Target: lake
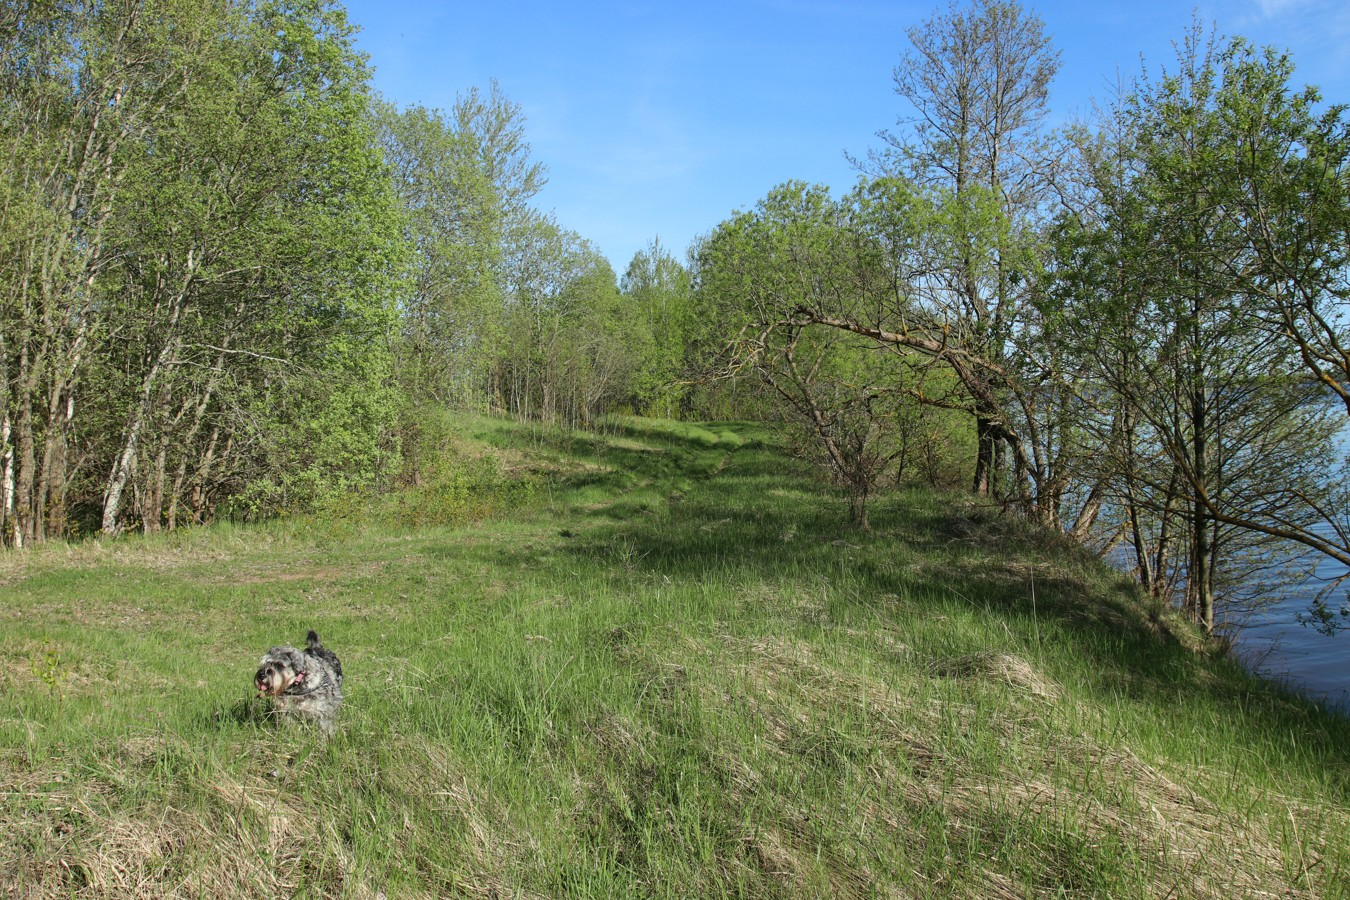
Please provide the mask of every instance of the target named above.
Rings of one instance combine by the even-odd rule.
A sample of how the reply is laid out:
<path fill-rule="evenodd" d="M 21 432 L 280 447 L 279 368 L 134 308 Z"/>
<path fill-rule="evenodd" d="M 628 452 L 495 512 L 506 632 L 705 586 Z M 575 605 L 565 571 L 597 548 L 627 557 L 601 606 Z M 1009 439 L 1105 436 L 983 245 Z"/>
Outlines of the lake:
<path fill-rule="evenodd" d="M 1350 714 L 1350 620 L 1337 616 L 1337 622 L 1347 630 L 1329 637 L 1312 627 L 1299 624 L 1298 615 L 1307 613 L 1320 589 L 1346 573 L 1346 566 L 1333 560 L 1322 559 L 1308 584 L 1289 589 L 1274 603 L 1254 613 L 1234 635 L 1234 653 L 1251 670 L 1284 682 L 1303 695 L 1319 700 Z M 1350 425 L 1346 425 L 1335 440 L 1335 456 L 1344 462 L 1338 471 L 1342 478 L 1350 477 Z M 1345 604 L 1348 581 L 1327 597 L 1328 606 L 1338 612 Z"/>
<path fill-rule="evenodd" d="M 1225 622 L 1222 604 L 1216 610 L 1220 623 L 1219 630 L 1233 637 L 1235 656 L 1252 671 L 1282 682 L 1303 695 L 1326 703 L 1350 714 L 1350 620 L 1337 616 L 1338 623 L 1345 626 L 1346 632 L 1329 636 L 1299 622 L 1298 615 L 1307 613 L 1320 588 L 1345 572 L 1345 566 L 1327 558 L 1319 563 L 1312 579 L 1306 584 L 1288 588 L 1274 602 L 1253 611 L 1244 610 Z M 1107 562 L 1124 571 L 1131 571 L 1134 559 L 1128 546 L 1117 545 L 1105 556 Z M 1344 601 L 1348 581 L 1328 598 L 1328 606 L 1338 611 Z"/>
<path fill-rule="evenodd" d="M 1318 566 L 1313 583 L 1289 591 L 1285 597 L 1254 613 L 1242 628 L 1235 633 L 1234 652 L 1251 670 L 1284 681 L 1304 695 L 1321 700 L 1350 714 L 1350 621 L 1337 618 L 1348 630 L 1330 637 L 1297 621 L 1298 614 L 1307 612 L 1320 586 L 1345 572 L 1345 566 L 1327 559 Z M 1344 587 L 1328 598 L 1328 605 L 1339 610 L 1344 597 Z"/>

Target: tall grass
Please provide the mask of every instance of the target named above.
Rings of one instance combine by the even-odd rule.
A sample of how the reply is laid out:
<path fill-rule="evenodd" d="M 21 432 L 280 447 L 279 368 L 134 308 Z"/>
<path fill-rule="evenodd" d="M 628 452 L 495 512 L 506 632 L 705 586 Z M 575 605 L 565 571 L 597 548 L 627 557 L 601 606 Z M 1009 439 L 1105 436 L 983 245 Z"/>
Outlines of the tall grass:
<path fill-rule="evenodd" d="M 0 894 L 22 896 L 630 897 L 1350 896 L 1350 725 L 1245 674 L 1170 615 L 1075 548 L 960 499 L 905 492 L 878 502 L 870 534 L 844 530 L 845 504 L 775 450 L 771 436 L 747 425 L 687 426 L 628 421 L 605 435 L 544 432 L 494 419 L 451 422 L 444 469 L 404 495 L 328 517 L 39 550 L 0 561 Z M 344 658 L 346 703 L 336 739 L 271 728 L 249 693 L 256 660 L 271 643 L 299 641 L 311 626 Z M 421 516 L 444 495 L 455 514 Z"/>

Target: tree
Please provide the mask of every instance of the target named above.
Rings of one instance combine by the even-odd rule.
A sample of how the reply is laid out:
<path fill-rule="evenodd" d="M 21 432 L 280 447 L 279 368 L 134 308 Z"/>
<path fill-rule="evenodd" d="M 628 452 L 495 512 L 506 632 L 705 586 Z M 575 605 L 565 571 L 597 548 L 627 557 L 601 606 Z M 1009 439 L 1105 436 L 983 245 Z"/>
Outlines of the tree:
<path fill-rule="evenodd" d="M 1269 558 L 1273 546 L 1290 542 L 1350 559 L 1318 530 L 1328 511 L 1343 507 L 1326 467 L 1335 428 L 1325 394 L 1303 377 L 1298 347 L 1270 325 L 1259 249 L 1241 209 L 1247 183 L 1239 175 L 1251 147 L 1234 140 L 1234 125 L 1253 104 L 1266 103 L 1261 119 L 1274 126 L 1286 119 L 1285 93 L 1257 87 L 1281 79 L 1274 56 L 1259 57 L 1241 40 L 1219 49 L 1195 29 L 1181 50 L 1177 72 L 1136 86 L 1123 105 L 1108 152 L 1086 148 L 1096 194 L 1096 218 L 1066 227 L 1067 254 L 1058 270 L 1067 305 L 1058 311 L 1061 332 L 1091 369 L 1083 401 L 1098 411 L 1120 493 L 1127 507 L 1141 577 L 1161 583 L 1168 529 L 1175 524 L 1188 545 L 1183 571 L 1187 606 L 1206 628 L 1213 628 L 1217 585 L 1245 560 Z M 1141 511 L 1152 513 L 1158 525 L 1158 554 L 1146 554 Z"/>
<path fill-rule="evenodd" d="M 467 402 L 482 390 L 484 375 L 477 351 L 496 323 L 501 304 L 498 274 L 502 266 L 501 207 L 487 172 L 478 159 L 476 146 L 438 111 L 415 106 L 401 111 L 383 100 L 374 106 L 375 131 L 403 214 L 403 240 L 410 251 L 408 292 L 400 303 L 401 341 L 396 355 L 400 382 L 414 402 Z"/>
<path fill-rule="evenodd" d="M 620 282 L 620 290 L 645 327 L 634 335 L 635 342 L 640 335 L 650 338 L 635 349 L 640 359 L 639 368 L 635 376 L 634 411 L 644 415 L 656 414 L 677 417 L 685 404 L 686 387 L 680 383 L 688 369 L 687 354 L 694 325 L 693 295 L 691 273 L 656 240 L 635 254 Z"/>
<path fill-rule="evenodd" d="M 504 304 L 514 279 L 511 269 L 522 241 L 528 241 L 536 216 L 527 203 L 545 184 L 544 166 L 531 160 L 519 107 L 508 100 L 494 81 L 486 96 L 476 88 L 459 97 L 449 113 L 414 106 L 400 111 L 388 102 L 377 104 L 375 119 L 381 147 L 405 216 L 405 240 L 412 249 L 412 285 L 402 304 L 403 342 L 398 357 L 402 384 L 415 399 L 481 406 L 492 392 L 490 362 L 502 337 Z"/>
<path fill-rule="evenodd" d="M 1257 49 L 1240 39 L 1231 42 L 1223 56 L 1222 86 L 1215 114 L 1221 117 L 1230 152 L 1217 158 L 1213 177 L 1231 186 L 1220 211 L 1249 249 L 1233 273 L 1260 311 L 1259 325 L 1280 341 L 1293 347 L 1306 370 L 1350 412 L 1350 131 L 1344 104 L 1320 109 L 1321 95 L 1315 87 L 1293 88 L 1294 65 L 1288 55 L 1269 48 Z"/>
<path fill-rule="evenodd" d="M 916 183 L 940 188 L 946 195 L 943 205 L 950 220 L 949 238 L 929 275 L 928 312 L 947 344 L 985 362 L 980 377 L 989 384 L 973 392 L 978 450 L 972 484 L 978 494 L 995 491 L 1003 445 L 1015 459 L 1026 459 L 1028 448 L 1015 445 L 1026 439 L 1013 424 L 1019 410 L 1009 394 L 1018 388 L 1004 376 L 1009 372 L 1008 357 L 1029 300 L 1028 254 L 1035 252 L 1037 226 L 1047 194 L 1047 160 L 1036 134 L 1046 114 L 1049 86 L 1060 66 L 1040 19 L 1014 2 L 978 0 L 967 8 L 952 7 L 909 31 L 911 47 L 895 70 L 896 93 L 913 108 L 913 116 L 899 122 L 910 127 L 907 134 L 882 133 L 887 149 L 872 155 L 868 169 L 885 174 L 906 174 Z"/>
<path fill-rule="evenodd" d="M 390 195 L 366 127 L 368 70 L 351 45 L 351 29 L 341 11 L 316 3 L 148 2 L 28 6 L 20 21 L 17 52 L 3 56 L 4 140 L 16 149 L 3 170 L 3 184 L 23 198 L 21 219 L 3 221 L 4 388 L 7 536 L 16 544 L 64 533 L 80 521 L 111 535 L 135 522 L 149 530 L 177 524 L 182 507 L 200 521 L 220 498 L 270 484 L 286 505 L 302 505 L 323 490 L 372 481 L 381 465 L 381 434 L 388 423 L 387 336 L 399 254 Z M 330 442 L 284 444 L 279 435 L 303 430 L 345 399 L 353 415 L 320 429 Z"/>
<path fill-rule="evenodd" d="M 968 398 L 925 364 L 913 365 L 912 353 L 926 338 L 885 331 L 886 326 L 900 328 L 910 307 L 916 244 L 927 231 L 919 224 L 928 210 L 921 198 L 895 183 L 864 185 L 843 200 L 833 200 L 826 189 L 793 181 L 774 189 L 754 210 L 725 221 L 701 246 L 698 265 L 704 306 L 722 306 L 719 322 L 738 325 L 739 337 L 730 347 L 728 373 L 750 369 L 789 411 L 781 418 L 806 430 L 815 457 L 847 493 L 851 525 L 867 528 L 867 501 L 879 485 L 898 474 L 894 468 L 918 422 L 904 411 L 916 402 L 964 408 Z M 939 347 L 927 344 L 920 356 L 930 362 L 942 355 Z"/>
<path fill-rule="evenodd" d="M 3 439 L 5 538 L 16 547 L 40 539 L 63 526 L 66 495 L 79 380 L 102 335 L 105 318 L 98 313 L 104 273 L 117 262 L 106 246 L 107 227 L 127 175 L 129 156 L 124 148 L 144 135 L 156 107 L 181 89 L 152 34 L 139 3 L 120 8 L 8 4 L 2 17 L 13 24 L 0 52 L 0 125 L 5 153 L 0 154 L 4 218 L 0 225 L 5 329 L 0 330 L 0 369 L 5 396 L 0 402 L 0 435 Z M 191 21 L 194 12 L 165 4 L 164 17 Z"/>
<path fill-rule="evenodd" d="M 499 349 L 493 358 L 493 377 L 501 407 L 522 418 L 534 418 L 571 427 L 592 423 L 612 405 L 631 397 L 638 360 L 637 348 L 645 345 L 644 324 L 635 314 L 635 308 L 622 302 L 612 268 L 600 252 L 577 234 L 559 226 L 551 217 L 535 214 L 518 233 L 509 268 L 511 283 L 506 302 L 503 335 Z"/>

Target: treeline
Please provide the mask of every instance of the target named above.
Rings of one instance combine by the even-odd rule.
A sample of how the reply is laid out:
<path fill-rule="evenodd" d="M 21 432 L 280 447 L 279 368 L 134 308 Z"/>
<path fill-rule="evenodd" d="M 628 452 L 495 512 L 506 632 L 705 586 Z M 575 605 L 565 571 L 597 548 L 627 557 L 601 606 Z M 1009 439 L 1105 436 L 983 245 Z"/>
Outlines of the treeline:
<path fill-rule="evenodd" d="M 533 205 L 547 173 L 531 156 L 520 111 L 496 86 L 466 91 L 450 109 L 401 108 L 376 96 L 341 7 L 319 0 L 0 0 L 0 538 L 4 545 L 316 508 L 334 496 L 420 478 L 423 423 L 441 406 L 493 411 L 575 428 L 610 414 L 775 419 L 843 487 L 853 524 L 866 528 L 869 498 L 881 487 L 908 480 L 966 486 L 992 503 L 1130 558 L 1141 581 L 1160 596 L 1179 591 L 1199 622 L 1213 626 L 1215 598 L 1257 589 L 1300 552 L 1350 563 L 1340 434 L 1350 409 L 1347 255 L 1350 251 L 1350 142 L 1344 109 L 1295 84 L 1287 56 L 1192 30 L 1167 72 L 1128 83 L 1092 121 L 1052 131 L 1044 126 L 1059 60 L 1040 19 L 1012 1 L 974 0 L 914 27 L 894 80 L 905 114 L 880 148 L 857 160 L 859 184 L 847 194 L 790 182 L 697 240 L 685 265 L 655 241 L 618 278 L 599 249 Z"/>
<path fill-rule="evenodd" d="M 1301 553 L 1350 563 L 1342 433 L 1349 408 L 1350 140 L 1343 107 L 1324 105 L 1315 89 L 1294 86 L 1288 56 L 1192 29 L 1168 72 L 1132 82 L 1093 121 L 1052 133 L 1043 128 L 1058 57 L 1039 19 L 1015 3 L 977 0 L 916 26 L 894 82 L 908 114 L 882 147 L 857 163 L 865 176 L 854 191 L 836 199 L 826 189 L 790 182 L 717 228 L 701 247 L 699 280 L 740 338 L 727 361 L 727 371 L 751 369 L 783 399 L 851 499 L 852 519 L 865 527 L 867 497 L 914 440 L 955 443 L 973 437 L 966 473 L 973 492 L 1099 548 L 1123 547 L 1142 582 L 1162 596 L 1178 592 L 1198 622 L 1214 627 L 1216 599 L 1259 590 Z"/>
<path fill-rule="evenodd" d="M 531 160 L 520 111 L 494 85 L 486 95 L 472 89 L 448 112 L 378 103 L 374 115 L 391 182 L 403 212 L 401 239 L 411 251 L 410 282 L 400 299 L 401 345 L 397 358 L 399 382 L 415 407 L 422 402 L 485 407 L 568 426 L 587 425 L 615 404 L 651 414 L 670 414 L 685 393 L 676 386 L 687 339 L 694 329 L 689 272 L 656 241 L 635 256 L 620 282 L 599 249 L 528 204 L 544 184 L 544 166 Z"/>
<path fill-rule="evenodd" d="M 689 274 L 657 243 L 636 257 L 620 284 L 599 250 L 528 204 L 544 182 L 544 167 L 531 159 L 519 110 L 496 89 L 466 92 L 452 110 L 399 109 L 372 93 L 369 69 L 340 6 L 320 0 L 0 0 L 0 535 L 0 544 L 17 547 L 51 538 L 202 523 L 220 514 L 253 517 L 313 508 L 331 497 L 416 476 L 420 413 L 427 403 L 487 408 L 569 425 L 586 424 L 612 407 L 667 415 L 678 410 L 686 392 L 674 384 L 691 323 Z"/>
<path fill-rule="evenodd" d="M 209 519 L 222 503 L 262 512 L 308 502 L 316 493 L 366 483 L 386 453 L 395 286 L 402 266 L 397 207 L 372 137 L 365 61 L 351 49 L 350 29 L 341 12 L 318 3 L 246 4 L 224 0 L 9 2 L 0 7 L 0 245 L 0 443 L 5 543 L 14 546 L 87 531 L 114 533 L 134 522 L 149 531 Z"/>

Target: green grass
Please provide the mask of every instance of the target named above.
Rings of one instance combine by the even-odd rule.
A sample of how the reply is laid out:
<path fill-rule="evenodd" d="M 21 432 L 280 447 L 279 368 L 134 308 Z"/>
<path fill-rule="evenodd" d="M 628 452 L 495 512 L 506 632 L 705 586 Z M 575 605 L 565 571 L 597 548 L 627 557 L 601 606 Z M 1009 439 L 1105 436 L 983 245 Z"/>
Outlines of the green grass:
<path fill-rule="evenodd" d="M 743 422 L 700 426 L 627 420 L 603 435 L 563 434 L 491 419 L 461 419 L 445 439 L 455 459 L 409 495 L 346 505 L 331 516 L 39 549 L 0 557 L 0 895 L 26 897 L 1143 897 L 1350 896 L 1350 725 L 1246 675 L 1108 570 L 1063 542 L 958 499 L 904 492 L 877 502 L 870 534 L 844 530 L 845 503 L 776 451 L 771 435 Z M 311 626 L 341 655 L 348 674 L 340 733 L 332 740 L 269 726 L 250 692 L 256 660 L 271 643 L 300 641 Z"/>

